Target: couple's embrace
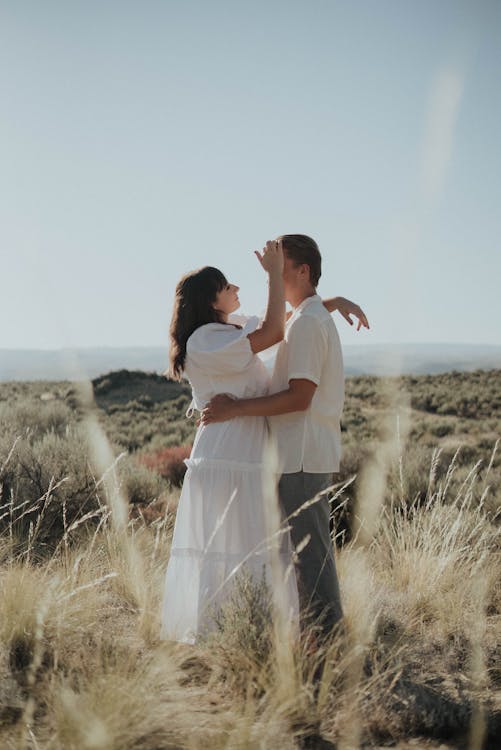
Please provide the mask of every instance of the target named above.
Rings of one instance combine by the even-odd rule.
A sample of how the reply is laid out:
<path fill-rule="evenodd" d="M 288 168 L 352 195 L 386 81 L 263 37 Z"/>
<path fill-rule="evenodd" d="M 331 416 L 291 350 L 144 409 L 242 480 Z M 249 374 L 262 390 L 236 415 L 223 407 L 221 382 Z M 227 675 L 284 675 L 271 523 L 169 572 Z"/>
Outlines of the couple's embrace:
<path fill-rule="evenodd" d="M 238 575 L 242 573 L 272 582 L 273 545 L 266 542 L 270 537 L 270 496 L 264 488 L 265 450 L 270 435 L 278 456 L 278 514 L 283 524 L 279 552 L 281 597 L 292 621 L 316 624 L 327 637 L 343 617 L 334 553 L 329 526 L 329 503 L 325 494 L 310 504 L 306 502 L 332 484 L 333 472 L 338 472 L 341 446 L 340 421 L 344 396 L 344 376 L 340 342 L 331 313 L 338 309 L 351 324 L 351 313 L 358 317 L 358 328 L 369 325 L 360 307 L 338 296 L 322 301 L 315 291 L 321 274 L 321 258 L 317 243 L 308 236 L 295 234 L 269 241 L 257 257 L 268 278 L 268 301 L 264 318 L 237 316 L 239 287 L 228 282 L 222 272 L 210 266 L 188 274 L 178 282 L 170 331 L 170 377 L 189 380 L 193 395 L 192 407 L 202 412 L 179 501 L 164 589 L 161 638 L 191 643 L 214 627 L 214 614 L 230 595 Z M 258 354 L 279 344 L 272 377 Z M 290 303 L 293 312 L 285 314 L 285 301 Z"/>

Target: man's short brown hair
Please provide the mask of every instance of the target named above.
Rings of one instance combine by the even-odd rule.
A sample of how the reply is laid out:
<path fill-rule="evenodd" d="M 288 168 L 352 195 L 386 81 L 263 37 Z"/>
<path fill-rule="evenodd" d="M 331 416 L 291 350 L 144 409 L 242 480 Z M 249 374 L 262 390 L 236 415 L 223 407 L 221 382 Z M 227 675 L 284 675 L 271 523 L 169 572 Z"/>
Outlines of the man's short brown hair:
<path fill-rule="evenodd" d="M 281 237 L 285 255 L 297 265 L 305 264 L 309 265 L 310 281 L 313 287 L 317 287 L 321 274 L 321 255 L 317 244 L 311 237 L 300 234 L 288 234 Z"/>

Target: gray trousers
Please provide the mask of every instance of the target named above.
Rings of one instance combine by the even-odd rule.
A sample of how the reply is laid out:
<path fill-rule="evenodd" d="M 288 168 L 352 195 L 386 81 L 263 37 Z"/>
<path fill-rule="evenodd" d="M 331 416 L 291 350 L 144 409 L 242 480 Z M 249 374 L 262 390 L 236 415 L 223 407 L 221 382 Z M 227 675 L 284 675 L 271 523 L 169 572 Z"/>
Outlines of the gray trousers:
<path fill-rule="evenodd" d="M 329 520 L 329 502 L 325 494 L 288 522 L 291 528 L 291 538 L 294 548 L 298 547 L 308 534 L 311 539 L 299 553 L 296 569 L 301 616 L 301 628 L 313 622 L 321 627 L 323 635 L 328 636 L 343 617 L 338 579 L 336 569 L 333 545 L 330 535 Z M 283 474 L 280 479 L 278 487 L 279 498 L 283 513 L 288 517 L 306 502 L 333 483 L 333 475 L 300 472 Z"/>

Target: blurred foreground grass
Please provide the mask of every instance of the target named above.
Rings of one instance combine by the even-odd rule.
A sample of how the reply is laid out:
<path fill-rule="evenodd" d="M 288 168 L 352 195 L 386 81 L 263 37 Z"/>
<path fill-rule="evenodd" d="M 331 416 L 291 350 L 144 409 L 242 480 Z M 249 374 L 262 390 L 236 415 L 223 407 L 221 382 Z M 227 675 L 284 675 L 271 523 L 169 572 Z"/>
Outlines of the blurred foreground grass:
<path fill-rule="evenodd" d="M 377 746 L 389 742 L 448 742 L 450 747 L 496 747 L 501 731 L 501 587 L 499 459 L 495 449 L 501 418 L 500 371 L 387 380 L 348 378 L 344 428 L 345 455 L 339 483 L 357 477 L 333 502 L 338 567 L 346 619 L 346 641 L 333 640 L 326 655 L 294 645 L 287 661 L 267 618 L 264 593 L 245 580 L 215 635 L 196 648 L 158 641 L 161 595 L 179 489 L 137 459 L 191 440 L 195 425 L 183 418 L 190 397 L 185 387 L 138 373 L 112 373 L 94 382 L 94 393 L 71 383 L 16 383 L 0 385 L 0 559 L 0 747 L 16 748 L 173 750 L 177 748 L 296 748 L 304 735 L 318 730 L 342 747 Z M 320 658 L 327 658 L 317 699 L 312 681 Z"/>

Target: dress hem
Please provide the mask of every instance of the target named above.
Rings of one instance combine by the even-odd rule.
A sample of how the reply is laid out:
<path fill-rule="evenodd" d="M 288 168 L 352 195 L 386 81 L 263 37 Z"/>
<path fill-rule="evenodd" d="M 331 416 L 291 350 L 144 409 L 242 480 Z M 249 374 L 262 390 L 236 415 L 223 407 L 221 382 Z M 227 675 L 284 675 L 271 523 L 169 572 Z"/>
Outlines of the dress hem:
<path fill-rule="evenodd" d="M 263 462 L 249 462 L 235 461 L 226 459 L 206 458 L 202 457 L 200 458 L 193 458 L 185 459 L 184 462 L 188 469 L 193 468 L 205 468 L 224 469 L 240 471 L 257 472 L 263 472 Z"/>

